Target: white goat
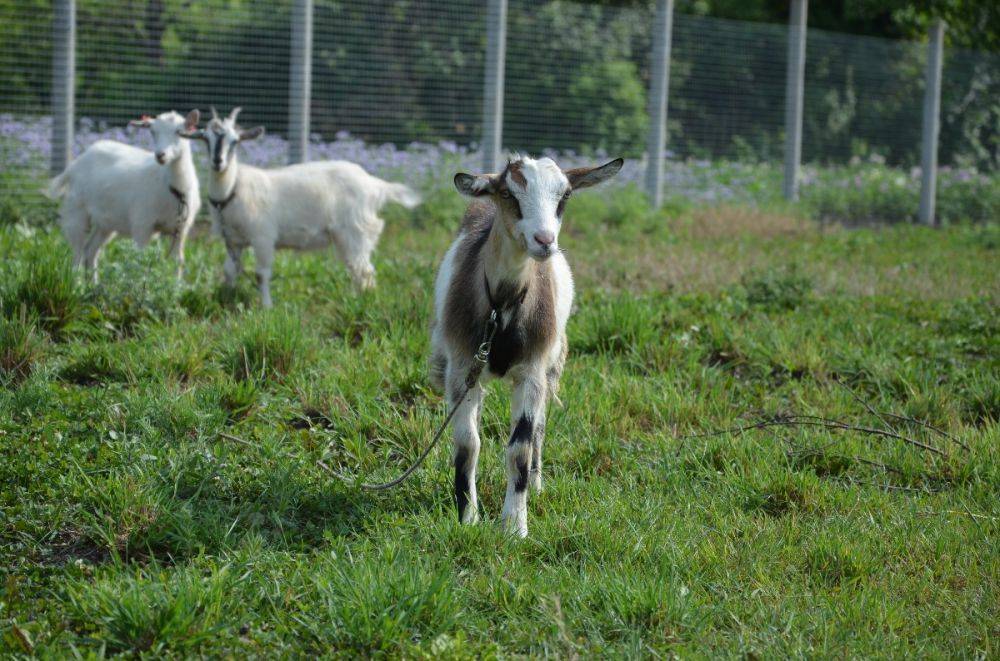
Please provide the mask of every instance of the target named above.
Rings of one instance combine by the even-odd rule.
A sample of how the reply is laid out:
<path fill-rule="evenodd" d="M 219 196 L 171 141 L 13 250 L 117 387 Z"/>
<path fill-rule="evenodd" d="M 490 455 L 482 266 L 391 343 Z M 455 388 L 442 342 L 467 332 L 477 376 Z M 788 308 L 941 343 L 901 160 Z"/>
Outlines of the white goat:
<path fill-rule="evenodd" d="M 410 208 L 419 204 L 419 196 L 405 185 L 387 182 L 368 174 L 358 165 L 344 161 L 314 162 L 267 170 L 238 163 L 235 147 L 241 142 L 256 139 L 264 133 L 264 127 L 243 130 L 235 124 L 240 108 L 234 108 L 226 119 L 220 120 L 215 114 L 206 129 L 186 132 L 183 137 L 205 140 L 211 166 L 208 196 L 213 209 L 213 220 L 227 247 L 227 258 L 224 267 L 226 282 L 233 285 L 240 270 L 243 249 L 252 247 L 256 260 L 255 271 L 263 307 L 271 307 L 270 281 L 275 250 L 281 248 L 300 250 L 327 248 L 332 242 L 356 283 L 361 289 L 374 286 L 374 270 L 370 258 L 385 224 L 377 213 L 385 203 L 392 201 Z"/>
<path fill-rule="evenodd" d="M 527 486 L 541 490 L 541 460 L 547 396 L 555 397 L 567 351 L 565 329 L 575 292 L 569 265 L 556 244 L 564 209 L 573 190 L 595 185 L 615 175 L 624 164 L 620 158 L 599 167 L 562 170 L 550 159 L 517 158 L 498 175 L 456 174 L 454 183 L 460 192 L 477 198 L 468 207 L 459 234 L 445 256 L 435 283 L 435 320 L 432 330 L 431 378 L 445 392 L 451 406 L 458 407 L 454 417 L 454 491 L 460 522 L 473 524 L 478 518 L 476 469 L 480 446 L 478 427 L 484 380 L 509 376 L 513 386 L 511 434 L 506 449 L 507 490 L 502 515 L 506 529 L 522 537 L 527 535 Z M 496 324 L 485 369 L 478 376 L 472 371 L 480 344 L 487 340 L 492 318 Z"/>
<path fill-rule="evenodd" d="M 186 237 L 201 205 L 198 181 L 191 154 L 190 144 L 180 138 L 180 131 L 195 129 L 199 120 L 199 111 L 194 109 L 185 118 L 173 111 L 133 121 L 129 125 L 151 129 L 155 152 L 108 140 L 98 141 L 89 147 L 49 184 L 46 194 L 53 199 L 62 198 L 59 224 L 73 250 L 75 267 L 85 267 L 97 279 L 97 264 L 101 248 L 116 234 L 129 235 L 139 248 L 144 248 L 156 233 L 172 236 L 170 254 L 177 262 L 177 278 L 182 276 Z"/>

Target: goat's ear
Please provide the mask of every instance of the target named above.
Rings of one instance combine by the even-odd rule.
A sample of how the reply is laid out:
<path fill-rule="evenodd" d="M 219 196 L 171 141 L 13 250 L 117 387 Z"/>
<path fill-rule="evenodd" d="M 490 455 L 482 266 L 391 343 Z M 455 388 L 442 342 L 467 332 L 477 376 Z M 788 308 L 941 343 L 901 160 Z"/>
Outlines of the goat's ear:
<path fill-rule="evenodd" d="M 457 173 L 454 178 L 454 184 L 457 190 L 462 194 L 474 197 L 489 195 L 496 192 L 496 185 L 494 179 L 487 175 L 473 175 L 465 173 Z"/>
<path fill-rule="evenodd" d="M 200 129 L 182 129 L 178 131 L 178 135 L 183 138 L 190 139 L 200 139 L 204 140 L 205 136 L 204 131 Z"/>
<path fill-rule="evenodd" d="M 591 168 L 576 168 L 564 171 L 571 186 L 574 189 L 584 188 L 596 185 L 616 175 L 621 169 L 624 163 L 623 158 L 618 158 L 603 165 Z"/>
<path fill-rule="evenodd" d="M 193 109 L 186 115 L 184 130 L 187 131 L 192 131 L 196 130 L 200 119 L 200 111 L 197 109 Z"/>
<path fill-rule="evenodd" d="M 258 126 L 253 128 L 245 130 L 241 130 L 239 135 L 240 142 L 254 140 L 265 134 L 265 126 Z"/>
<path fill-rule="evenodd" d="M 127 124 L 131 127 L 140 128 L 151 128 L 152 119 L 148 116 L 143 115 L 139 120 L 132 120 Z"/>

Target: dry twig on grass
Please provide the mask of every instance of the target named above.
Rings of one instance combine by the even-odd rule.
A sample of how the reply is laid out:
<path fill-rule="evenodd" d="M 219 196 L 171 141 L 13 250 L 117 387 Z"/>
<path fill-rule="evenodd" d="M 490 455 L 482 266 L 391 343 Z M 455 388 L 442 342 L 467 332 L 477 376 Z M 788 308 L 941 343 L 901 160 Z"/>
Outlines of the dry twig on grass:
<path fill-rule="evenodd" d="M 701 438 L 717 436 L 728 434 L 741 434 L 752 430 L 780 426 L 813 426 L 846 431 L 852 431 L 899 440 L 941 456 L 946 456 L 945 452 L 935 447 L 906 436 L 890 431 L 869 427 L 854 425 L 823 417 L 803 414 L 777 415 L 752 424 L 680 437 L 682 441 L 694 438 Z"/>
<path fill-rule="evenodd" d="M 853 399 L 862 405 L 869 413 L 880 421 L 885 428 L 851 423 L 816 415 L 792 413 L 781 413 L 765 416 L 753 423 L 680 437 L 676 453 L 678 457 L 687 440 L 727 435 L 740 435 L 750 431 L 768 428 L 817 427 L 829 430 L 846 431 L 883 438 L 893 439 L 940 457 L 949 456 L 946 450 L 906 434 L 888 421 L 892 419 L 918 426 L 934 433 L 969 451 L 969 446 L 954 436 L 926 422 L 910 417 L 888 412 L 880 412 L 840 381 L 835 379 L 836 383 L 850 393 Z M 857 456 L 841 457 L 865 464 L 904 477 L 904 471 L 884 463 Z M 925 492 L 929 490 L 886 484 L 879 484 L 850 479 L 850 483 L 867 484 L 893 490 L 917 492 Z M 813 452 L 819 454 L 834 443 L 830 443 Z"/>
<path fill-rule="evenodd" d="M 239 443 L 249 447 L 253 447 L 253 444 L 246 440 L 234 435 L 223 432 L 219 432 L 218 434 L 220 438 L 231 441 Z"/>

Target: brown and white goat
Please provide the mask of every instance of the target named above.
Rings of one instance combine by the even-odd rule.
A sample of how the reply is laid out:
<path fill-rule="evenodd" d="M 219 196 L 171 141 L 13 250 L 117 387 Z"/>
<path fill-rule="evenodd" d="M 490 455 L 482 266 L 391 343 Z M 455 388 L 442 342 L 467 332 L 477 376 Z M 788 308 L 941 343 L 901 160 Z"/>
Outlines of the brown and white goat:
<path fill-rule="evenodd" d="M 519 537 L 527 536 L 527 486 L 541 490 L 541 460 L 547 398 L 556 394 L 567 351 L 565 331 L 574 295 L 572 273 L 557 241 L 565 206 L 573 191 L 597 184 L 615 175 L 622 168 L 622 158 L 598 167 L 562 170 L 550 159 L 516 158 L 499 174 L 472 175 L 460 173 L 454 177 L 457 190 L 474 198 L 467 209 L 458 235 L 443 259 L 435 284 L 435 319 L 432 331 L 431 377 L 437 386 L 443 388 L 451 406 L 458 406 L 453 422 L 454 444 L 455 496 L 460 522 L 473 524 L 478 518 L 476 469 L 480 447 L 479 424 L 484 382 L 492 378 L 508 378 L 513 385 L 511 433 L 506 448 L 507 489 L 502 515 L 504 526 Z M 492 311 L 497 312 L 497 327 L 486 367 L 460 403 L 466 381 Z"/>

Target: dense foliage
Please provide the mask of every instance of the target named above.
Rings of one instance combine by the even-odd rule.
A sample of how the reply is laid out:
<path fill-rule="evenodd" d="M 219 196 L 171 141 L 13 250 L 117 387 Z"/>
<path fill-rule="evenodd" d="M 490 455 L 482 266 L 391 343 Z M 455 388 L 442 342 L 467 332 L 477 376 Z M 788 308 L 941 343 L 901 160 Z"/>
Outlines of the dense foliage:
<path fill-rule="evenodd" d="M 152 109 L 244 105 L 246 122 L 262 121 L 277 134 L 286 130 L 290 3 L 159 0 L 81 0 L 79 7 L 79 113 L 117 123 Z M 362 3 L 317 2 L 315 22 L 313 130 L 329 138 L 343 129 L 369 142 L 451 141 L 473 144 L 480 136 L 484 30 L 482 5 L 461 0 L 453 4 L 376 0 Z M 535 153 L 547 148 L 585 152 L 601 149 L 635 157 L 643 151 L 647 122 L 651 2 L 587 3 L 552 0 L 542 3 L 514 0 L 509 15 L 505 143 Z M 779 153 L 782 137 L 785 3 L 680 2 L 675 22 L 670 117 L 670 149 L 685 156 L 769 159 Z M 918 155 L 923 46 L 813 32 L 807 55 L 805 160 L 835 162 L 876 153 L 893 163 L 913 165 Z M 992 47 L 988 38 L 977 41 L 968 34 L 990 35 L 990 13 L 963 28 L 946 58 L 941 156 L 944 163 L 996 168 L 1000 151 L 1000 57 L 957 49 Z M 0 1 L 3 22 L 0 55 L 8 95 L 0 111 L 47 112 L 49 58 L 23 55 L 49 53 L 51 10 L 48 0 Z M 862 2 L 839 10 L 813 2 L 811 26 L 913 38 L 931 9 L 880 12 Z M 733 17 L 757 22 L 733 24 Z"/>

